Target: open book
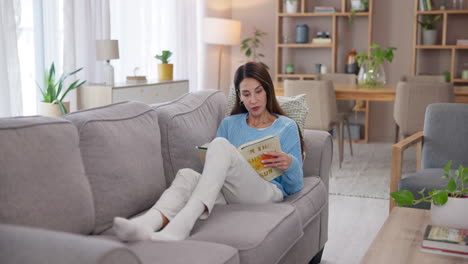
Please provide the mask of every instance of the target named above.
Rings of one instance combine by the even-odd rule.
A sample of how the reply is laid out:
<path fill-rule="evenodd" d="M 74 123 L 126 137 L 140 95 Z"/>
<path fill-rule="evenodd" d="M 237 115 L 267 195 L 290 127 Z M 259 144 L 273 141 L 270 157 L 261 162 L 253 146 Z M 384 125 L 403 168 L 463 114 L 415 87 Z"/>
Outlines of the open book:
<path fill-rule="evenodd" d="M 252 167 L 264 180 L 269 181 L 283 174 L 283 170 L 275 168 L 265 168 L 261 162 L 262 160 L 272 158 L 272 156 L 262 154 L 267 151 L 272 151 L 281 152 L 281 148 L 280 141 L 278 136 L 268 136 L 263 138 L 245 143 L 237 148 L 242 155 L 249 163 Z M 196 147 L 200 158 L 203 164 L 205 162 L 205 158 L 209 143 Z"/>

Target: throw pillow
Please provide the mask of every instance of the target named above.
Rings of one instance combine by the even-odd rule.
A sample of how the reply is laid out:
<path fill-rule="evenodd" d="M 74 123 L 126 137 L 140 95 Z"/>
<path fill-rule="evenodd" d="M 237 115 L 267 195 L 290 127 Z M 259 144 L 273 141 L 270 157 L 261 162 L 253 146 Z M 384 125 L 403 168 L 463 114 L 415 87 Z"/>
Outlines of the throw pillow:
<path fill-rule="evenodd" d="M 288 97 L 286 96 L 276 96 L 277 99 L 281 107 L 287 116 L 292 119 L 298 124 L 301 130 L 302 134 L 304 130 L 305 121 L 309 110 L 307 106 L 305 98 L 306 94 L 302 94 Z M 227 104 L 225 110 L 225 117 L 229 116 L 232 109 L 235 103 L 235 99 L 236 95 L 234 88 L 231 88 L 229 92 Z"/>

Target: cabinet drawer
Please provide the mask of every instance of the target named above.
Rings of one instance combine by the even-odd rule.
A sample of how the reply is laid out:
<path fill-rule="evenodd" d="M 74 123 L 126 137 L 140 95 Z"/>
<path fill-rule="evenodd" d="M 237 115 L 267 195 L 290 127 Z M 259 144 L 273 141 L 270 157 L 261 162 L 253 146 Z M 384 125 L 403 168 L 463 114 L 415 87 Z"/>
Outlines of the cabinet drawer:
<path fill-rule="evenodd" d="M 124 101 L 139 101 L 148 104 L 152 104 L 164 102 L 173 100 L 184 94 L 188 92 L 188 82 L 178 82 L 174 83 L 153 85 L 134 87 L 129 87 L 123 88 L 113 89 L 112 100 L 114 103 Z"/>

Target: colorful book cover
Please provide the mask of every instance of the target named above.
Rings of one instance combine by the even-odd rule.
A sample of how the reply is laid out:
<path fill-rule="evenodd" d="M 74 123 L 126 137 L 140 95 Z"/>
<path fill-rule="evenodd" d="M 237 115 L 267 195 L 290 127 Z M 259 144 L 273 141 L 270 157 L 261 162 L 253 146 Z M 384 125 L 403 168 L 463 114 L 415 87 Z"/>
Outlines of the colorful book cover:
<path fill-rule="evenodd" d="M 468 230 L 464 229 L 459 229 L 447 227 L 428 225 L 426 228 L 422 244 L 422 247 L 429 250 L 439 250 L 468 256 Z"/>

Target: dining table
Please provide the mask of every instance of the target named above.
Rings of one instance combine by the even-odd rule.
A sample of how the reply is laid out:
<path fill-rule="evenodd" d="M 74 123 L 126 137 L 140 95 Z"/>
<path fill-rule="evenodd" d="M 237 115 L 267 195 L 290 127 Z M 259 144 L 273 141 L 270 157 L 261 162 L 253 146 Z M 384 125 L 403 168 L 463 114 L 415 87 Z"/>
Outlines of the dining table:
<path fill-rule="evenodd" d="M 391 102 L 395 101 L 396 89 L 397 83 L 387 83 L 380 87 L 376 88 L 370 88 L 362 87 L 357 84 L 334 84 L 335 94 L 337 100 L 357 100 L 365 103 L 358 103 L 364 107 L 357 107 L 355 111 L 360 111 L 365 113 L 364 134 L 364 139 L 354 141 L 360 143 L 367 143 L 369 138 L 370 112 L 370 102 Z M 455 86 L 454 88 L 455 102 L 458 103 L 468 103 L 468 86 Z M 275 90 L 277 95 L 283 95 L 284 91 L 282 87 Z"/>

